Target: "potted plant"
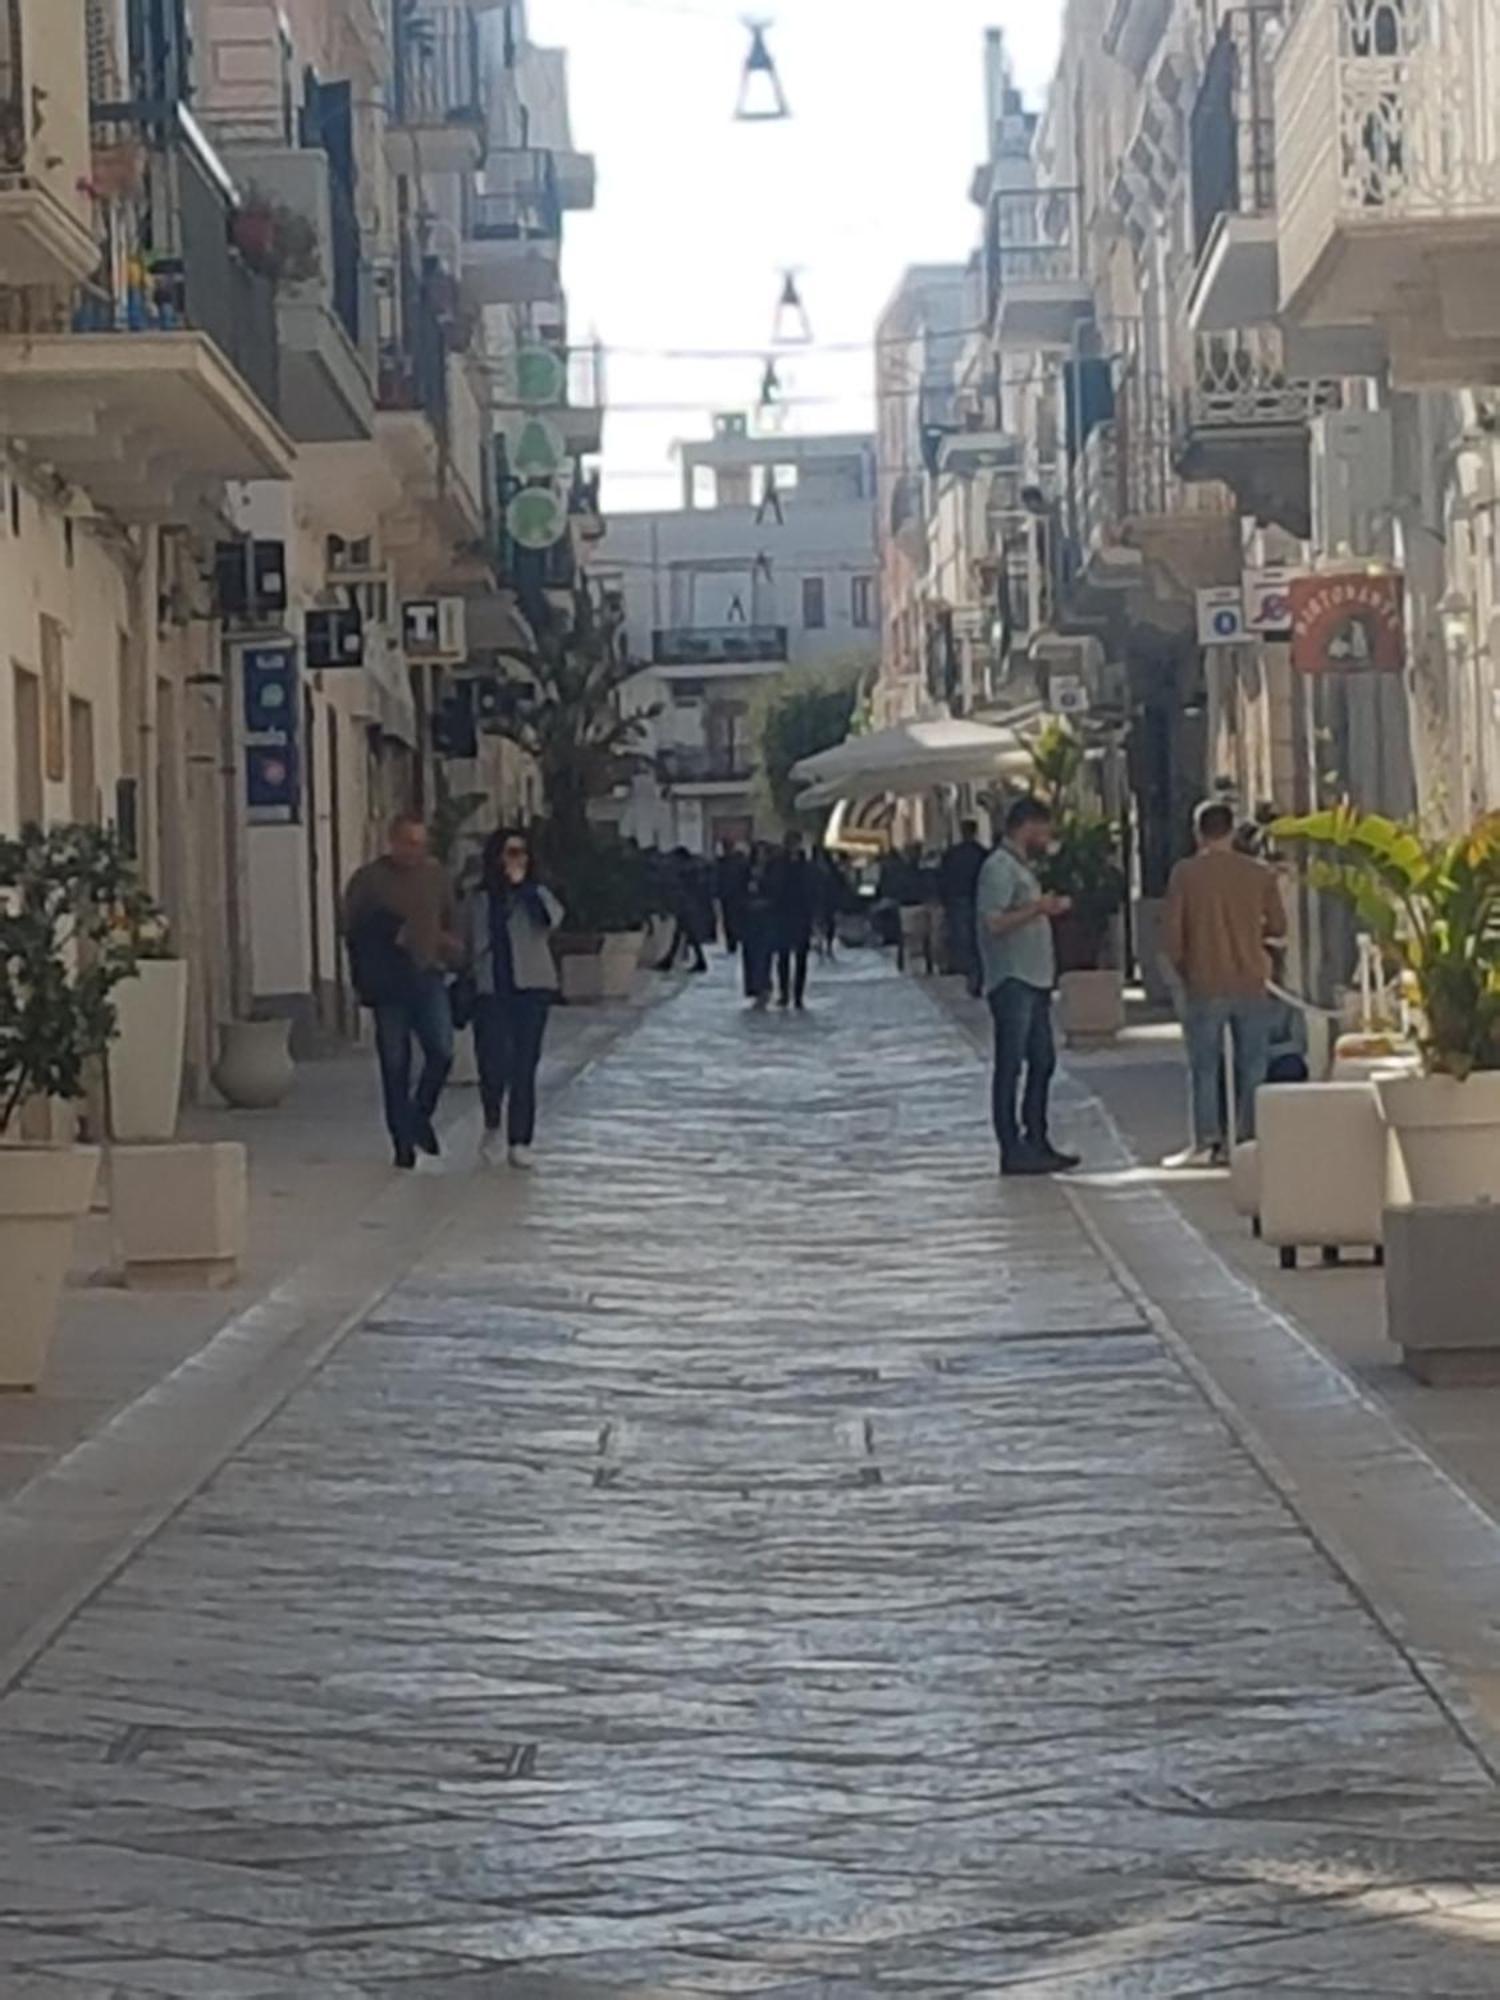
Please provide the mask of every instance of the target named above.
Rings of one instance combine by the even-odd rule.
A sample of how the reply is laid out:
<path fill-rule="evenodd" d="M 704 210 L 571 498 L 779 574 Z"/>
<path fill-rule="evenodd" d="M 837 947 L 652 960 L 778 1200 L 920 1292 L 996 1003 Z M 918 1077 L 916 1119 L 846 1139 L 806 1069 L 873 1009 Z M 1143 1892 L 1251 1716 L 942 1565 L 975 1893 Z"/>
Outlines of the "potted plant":
<path fill-rule="evenodd" d="M 140 905 L 129 868 L 113 836 L 92 826 L 60 826 L 45 831 L 33 825 L 14 838 L 0 839 L 0 1138 L 0 1259 L 4 1296 L 0 1319 L 0 1389 L 34 1389 L 43 1372 L 79 1219 L 88 1211 L 97 1175 L 98 1151 L 94 1146 L 21 1144 L 15 1135 L 18 1116 L 30 1100 L 77 1100 L 84 1090 L 86 1065 L 104 1055 L 115 1028 L 114 991 L 135 969 L 133 926 L 121 916 Z"/>
<path fill-rule="evenodd" d="M 252 186 L 242 204 L 234 212 L 231 225 L 232 241 L 242 260 L 250 269 L 277 286 L 313 282 L 322 275 L 321 251 L 316 227 L 308 217 Z"/>
<path fill-rule="evenodd" d="M 117 985 L 112 998 L 117 1022 L 106 1056 L 110 1136 L 118 1143 L 135 1144 L 166 1141 L 175 1135 L 180 1105 L 187 1031 L 188 963 L 173 952 L 166 916 L 149 898 L 141 897 L 138 904 L 121 910 L 115 920 L 133 951 L 136 970 Z"/>
<path fill-rule="evenodd" d="M 1034 788 L 1054 813 L 1054 841 L 1038 872 L 1044 890 L 1070 898 L 1071 910 L 1054 922 L 1062 1026 L 1068 1042 L 1076 1046 L 1112 1041 L 1124 1026 L 1123 972 L 1112 960 L 1116 920 L 1124 906 L 1127 884 L 1115 821 L 1090 802 L 1084 785 L 1084 748 L 1072 731 L 1059 722 L 1046 729 L 1033 749 Z"/>
<path fill-rule="evenodd" d="M 566 927 L 553 940 L 564 1000 L 575 1002 L 627 998 L 632 989 L 646 935 L 649 899 L 643 857 L 620 843 L 597 835 L 560 851 L 548 841 L 548 828 L 542 827 L 536 837 L 543 868 L 564 906 Z"/>
<path fill-rule="evenodd" d="M 1271 831 L 1278 842 L 1310 848 L 1308 880 L 1348 902 L 1405 982 L 1419 1009 L 1423 1075 L 1378 1077 L 1373 1081 L 1413 1202 L 1463 1205 L 1500 1199 L 1500 814 L 1488 815 L 1460 836 L 1431 838 L 1411 826 L 1346 805 L 1275 822 Z"/>

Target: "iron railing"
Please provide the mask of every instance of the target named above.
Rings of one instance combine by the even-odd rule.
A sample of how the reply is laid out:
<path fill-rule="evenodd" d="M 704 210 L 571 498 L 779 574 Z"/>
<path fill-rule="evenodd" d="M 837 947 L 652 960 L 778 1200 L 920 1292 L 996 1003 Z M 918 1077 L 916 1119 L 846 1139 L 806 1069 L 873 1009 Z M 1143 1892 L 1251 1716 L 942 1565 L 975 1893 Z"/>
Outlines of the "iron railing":
<path fill-rule="evenodd" d="M 209 336 L 271 414 L 280 409 L 279 354 L 274 283 L 234 246 L 237 206 L 232 182 L 190 116 L 178 107 L 98 106 L 91 121 L 95 155 L 123 163 L 119 194 L 101 205 L 105 248 L 98 276 L 81 289 L 73 317 L 74 329 L 86 333 L 194 330 Z"/>
<path fill-rule="evenodd" d="M 447 322 L 442 306 L 449 281 L 438 268 L 409 250 L 400 264 L 401 331 L 381 346 L 376 397 L 382 411 L 425 413 L 442 441 L 448 438 L 449 419 Z"/>
<path fill-rule="evenodd" d="M 396 0 L 392 111 L 395 124 L 404 128 L 423 128 L 485 124 L 485 112 L 482 53 L 478 19 L 466 5 L 422 4 L 422 0 Z"/>
<path fill-rule="evenodd" d="M 1201 258 L 1221 214 L 1265 215 L 1274 212 L 1276 197 L 1274 108 L 1272 90 L 1273 37 L 1282 12 L 1279 3 L 1236 7 L 1223 17 L 1190 117 L 1191 196 L 1195 255 Z"/>
<path fill-rule="evenodd" d="M 756 766 L 754 757 L 748 749 L 736 746 L 669 747 L 658 754 L 658 767 L 662 779 L 669 784 L 714 783 L 746 784 L 755 776 Z"/>
<path fill-rule="evenodd" d="M 723 665 L 786 662 L 789 656 L 789 628 L 778 625 L 734 624 L 720 627 L 660 628 L 652 633 L 652 661 L 656 666 Z"/>
<path fill-rule="evenodd" d="M 1341 391 L 1337 380 L 1297 378 L 1287 373 L 1280 329 L 1269 326 L 1197 335 L 1193 347 L 1191 373 L 1182 401 L 1181 426 L 1187 439 L 1207 433 L 1244 432 L 1254 434 L 1305 426 L 1312 417 L 1339 407 Z"/>
<path fill-rule="evenodd" d="M 468 194 L 466 234 L 475 241 L 523 242 L 556 240 L 561 234 L 562 220 L 554 156 L 550 151 L 532 148 L 510 148 L 492 154 L 485 168 L 485 187 Z"/>

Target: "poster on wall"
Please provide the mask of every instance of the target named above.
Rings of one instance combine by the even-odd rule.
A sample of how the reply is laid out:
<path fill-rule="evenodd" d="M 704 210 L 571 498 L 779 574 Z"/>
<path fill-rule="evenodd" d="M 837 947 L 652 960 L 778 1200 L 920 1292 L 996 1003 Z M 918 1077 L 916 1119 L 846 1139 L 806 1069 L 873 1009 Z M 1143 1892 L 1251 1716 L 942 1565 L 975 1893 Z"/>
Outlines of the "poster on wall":
<path fill-rule="evenodd" d="M 1400 672 L 1406 657 L 1402 575 L 1391 571 L 1325 573 L 1294 578 L 1290 586 L 1292 631 L 1291 664 L 1298 671 L 1313 674 L 1336 672 Z"/>
<path fill-rule="evenodd" d="M 293 642 L 243 647 L 241 661 L 245 752 L 245 796 L 247 819 L 251 825 L 294 825 L 301 817 L 301 775 L 298 726 L 300 690 L 298 649 Z"/>

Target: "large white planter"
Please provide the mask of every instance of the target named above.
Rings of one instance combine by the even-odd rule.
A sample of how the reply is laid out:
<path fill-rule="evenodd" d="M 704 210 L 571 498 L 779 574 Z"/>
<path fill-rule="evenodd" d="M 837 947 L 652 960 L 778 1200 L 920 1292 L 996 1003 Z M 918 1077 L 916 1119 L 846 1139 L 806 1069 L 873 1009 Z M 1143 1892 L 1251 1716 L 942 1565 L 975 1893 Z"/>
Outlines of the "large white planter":
<path fill-rule="evenodd" d="M 1373 1083 L 1395 1150 L 1398 1188 L 1412 1203 L 1461 1205 L 1500 1200 L 1500 1072 L 1479 1072 L 1461 1081 L 1445 1076 L 1379 1076 Z"/>
<path fill-rule="evenodd" d="M 180 1105 L 187 1024 L 188 968 L 185 960 L 144 960 L 133 977 L 121 983 L 113 992 L 118 1025 L 108 1053 L 110 1127 L 113 1138 L 122 1143 L 165 1141 L 175 1135 Z"/>
<path fill-rule="evenodd" d="M 72 1254 L 77 1224 L 90 1207 L 100 1157 L 96 1148 L 0 1147 L 0 1390 L 30 1390 L 39 1384 L 55 1330 L 62 1290 Z"/>
<path fill-rule="evenodd" d="M 1065 972 L 1059 980 L 1059 1016 L 1064 1035 L 1069 1046 L 1085 1048 L 1106 1045 L 1116 1040 L 1125 1025 L 1123 976 L 1117 968 Z"/>
<path fill-rule="evenodd" d="M 290 1021 L 284 1018 L 261 1021 L 228 1023 L 221 1030 L 221 1053 L 212 1073 L 212 1083 L 230 1106 L 241 1109 L 271 1109 L 282 1103 L 295 1078 L 295 1065 L 289 1049 Z"/>
<path fill-rule="evenodd" d="M 245 1146 L 235 1142 L 114 1148 L 111 1157 L 111 1214 L 128 1284 L 134 1287 L 212 1288 L 233 1283 L 246 1246 L 248 1218 L 248 1166 Z"/>
<path fill-rule="evenodd" d="M 625 999 L 630 997 L 641 959 L 645 933 L 640 930 L 605 934 L 601 955 L 600 978 L 602 997 L 606 999 Z"/>

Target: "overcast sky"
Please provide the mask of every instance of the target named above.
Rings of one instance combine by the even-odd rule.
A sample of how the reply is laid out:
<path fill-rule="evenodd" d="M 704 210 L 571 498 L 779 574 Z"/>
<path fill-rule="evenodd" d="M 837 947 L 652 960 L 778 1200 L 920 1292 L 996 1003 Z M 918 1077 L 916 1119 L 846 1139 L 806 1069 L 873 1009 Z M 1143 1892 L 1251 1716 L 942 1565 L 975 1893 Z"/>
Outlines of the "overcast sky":
<path fill-rule="evenodd" d="M 979 214 L 968 202 L 968 183 L 983 146 L 981 41 L 987 25 L 1002 25 L 1027 101 L 1038 102 L 1055 51 L 1056 0 L 764 0 L 531 0 L 532 35 L 570 50 L 575 143 L 597 155 L 601 190 L 595 213 L 568 218 L 567 278 L 573 339 L 597 332 L 608 346 L 607 504 L 612 511 L 675 504 L 671 441 L 708 432 L 708 411 L 754 406 L 785 268 L 796 269 L 816 343 L 866 351 L 788 353 L 780 364 L 791 430 L 852 429 L 871 423 L 872 335 L 875 319 L 907 263 L 964 259 L 977 241 Z M 732 117 L 748 38 L 744 14 L 775 15 L 768 37 L 793 114 L 787 123 L 740 125 Z M 749 349 L 742 359 L 703 361 L 664 357 L 661 349 Z"/>

